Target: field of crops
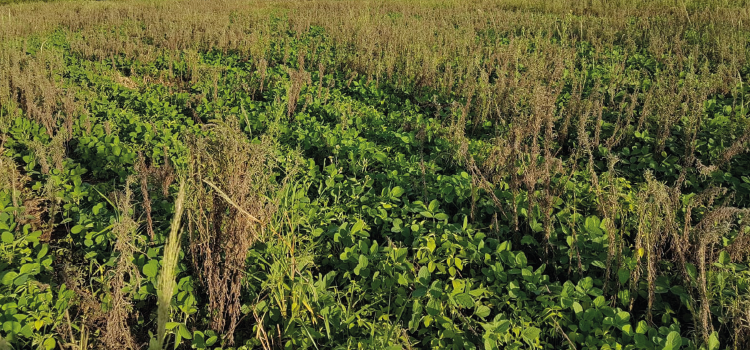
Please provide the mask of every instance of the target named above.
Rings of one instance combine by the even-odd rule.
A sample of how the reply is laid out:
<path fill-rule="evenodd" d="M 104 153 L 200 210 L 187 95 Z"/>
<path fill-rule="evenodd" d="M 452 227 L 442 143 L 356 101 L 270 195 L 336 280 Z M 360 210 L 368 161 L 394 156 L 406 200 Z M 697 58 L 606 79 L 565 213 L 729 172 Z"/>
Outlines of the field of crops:
<path fill-rule="evenodd" d="M 750 349 L 750 1 L 742 0 L 438 0 L 308 1 L 172 0 L 75 1 L 27 2 L 0 6 L 0 349 L 487 349 Z"/>

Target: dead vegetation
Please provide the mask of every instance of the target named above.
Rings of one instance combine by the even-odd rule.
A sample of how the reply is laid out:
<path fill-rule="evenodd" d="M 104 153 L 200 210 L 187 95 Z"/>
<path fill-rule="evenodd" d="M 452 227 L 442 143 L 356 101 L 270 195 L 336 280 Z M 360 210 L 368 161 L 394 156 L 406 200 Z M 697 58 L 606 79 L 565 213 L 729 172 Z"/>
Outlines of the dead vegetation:
<path fill-rule="evenodd" d="M 190 163 L 188 171 L 189 192 L 187 198 L 189 245 L 192 261 L 200 279 L 200 283 L 207 291 L 211 313 L 211 328 L 228 334 L 229 343 L 233 341 L 233 334 L 241 318 L 240 301 L 241 292 L 245 283 L 243 279 L 247 251 L 269 223 L 278 205 L 269 197 L 275 188 L 271 170 L 273 166 L 273 146 L 267 139 L 251 144 L 239 130 L 236 122 L 220 122 L 213 128 L 214 138 L 198 138 L 190 141 Z"/>
<path fill-rule="evenodd" d="M 129 186 L 137 180 L 130 178 L 123 193 L 115 193 L 113 197 L 119 213 L 119 219 L 112 229 L 116 239 L 114 249 L 117 259 L 114 270 L 110 271 L 107 280 L 109 284 L 107 288 L 111 297 L 106 313 L 106 322 L 103 330 L 102 343 L 106 348 L 137 349 L 141 347 L 133 337 L 130 325 L 133 315 L 132 297 L 131 293 L 135 293 L 135 289 L 131 287 L 126 289 L 126 286 L 140 286 L 141 273 L 133 261 L 135 252 L 146 243 L 142 241 L 143 236 L 136 234 L 139 224 L 131 217 L 132 207 L 132 193 Z"/>

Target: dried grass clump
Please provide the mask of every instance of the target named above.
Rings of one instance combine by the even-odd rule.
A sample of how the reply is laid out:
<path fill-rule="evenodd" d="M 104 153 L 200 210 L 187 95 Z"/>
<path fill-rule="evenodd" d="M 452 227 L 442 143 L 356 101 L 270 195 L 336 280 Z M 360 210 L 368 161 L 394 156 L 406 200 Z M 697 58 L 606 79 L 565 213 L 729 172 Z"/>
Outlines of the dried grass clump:
<path fill-rule="evenodd" d="M 18 218 L 20 224 L 31 224 L 33 228 L 43 230 L 42 240 L 48 240 L 55 223 L 55 216 L 60 210 L 62 200 L 55 195 L 60 185 L 51 179 L 47 178 L 39 194 L 27 186 L 31 178 L 13 159 L 5 155 L 5 149 L 0 141 L 0 191 L 9 191 L 14 207 L 22 206 L 24 210 Z M 63 161 L 66 151 L 62 144 L 62 132 L 54 137 L 49 145 L 45 145 L 38 141 L 31 141 L 26 144 L 34 153 L 35 159 L 40 165 L 44 174 L 48 174 L 52 165 L 57 171 L 63 172 Z"/>
<path fill-rule="evenodd" d="M 466 163 L 478 186 L 490 193 L 499 210 L 508 214 L 516 232 L 520 229 L 519 215 L 521 210 L 538 211 L 542 214 L 545 240 L 549 239 L 553 226 L 552 218 L 553 204 L 561 192 L 560 182 L 554 180 L 570 173 L 564 169 L 562 158 L 558 157 L 559 147 L 558 143 L 559 135 L 555 125 L 565 113 L 556 113 L 556 102 L 565 86 L 562 76 L 574 54 L 570 49 L 549 45 L 548 38 L 535 37 L 531 38 L 513 38 L 508 46 L 498 48 L 490 66 L 478 68 L 479 82 L 461 109 L 451 127 L 451 138 L 458 147 L 458 156 Z M 477 126 L 486 120 L 492 120 L 499 134 L 491 140 L 491 148 L 484 159 L 472 159 L 468 152 L 466 132 L 474 134 L 478 132 Z M 507 186 L 513 196 L 509 204 L 504 204 L 492 195 L 492 187 Z M 518 200 L 523 193 L 528 194 L 526 208 L 519 208 Z M 463 129 L 468 120 L 473 126 L 470 131 Z M 492 84 L 489 76 L 498 76 Z M 533 46 L 537 49 L 531 53 L 528 48 Z"/>
<path fill-rule="evenodd" d="M 24 40 L 23 45 L 13 45 L 13 43 L 3 43 L 3 54 L 0 58 L 0 75 L 5 77 L 0 85 L 0 103 L 5 109 L 4 113 L 15 114 L 19 108 L 27 118 L 37 122 L 44 127 L 50 137 L 55 136 L 62 125 L 61 136 L 66 143 L 72 135 L 72 127 L 74 115 L 80 108 L 71 91 L 62 89 L 59 74 L 64 71 L 65 63 L 62 55 L 58 50 L 44 49 L 43 44 L 33 56 L 25 53 L 29 44 Z"/>
<path fill-rule="evenodd" d="M 287 90 L 287 117 L 291 119 L 297 107 L 298 101 L 301 93 L 304 88 L 312 84 L 311 74 L 305 70 L 304 63 L 304 52 L 299 54 L 298 63 L 298 68 L 294 69 L 288 68 L 287 71 L 290 81 Z"/>
<path fill-rule="evenodd" d="M 250 143 L 235 122 L 218 122 L 210 137 L 198 137 L 189 141 L 190 157 L 188 180 L 189 192 L 187 196 L 188 226 L 190 237 L 190 250 L 195 268 L 207 293 L 212 320 L 211 327 L 227 336 L 229 343 L 233 343 L 233 333 L 240 320 L 241 295 L 246 256 L 249 248 L 269 223 L 279 205 L 268 197 L 274 190 L 272 144 L 266 139 Z"/>
<path fill-rule="evenodd" d="M 33 230 L 43 230 L 44 234 L 39 238 L 44 241 L 49 239 L 52 225 L 51 220 L 44 222 L 44 218 L 51 212 L 55 211 L 56 206 L 50 205 L 45 198 L 36 197 L 33 192 L 29 189 L 28 185 L 31 180 L 29 176 L 19 170 L 19 165 L 11 158 L 5 155 L 5 149 L 0 141 L 0 192 L 4 192 L 10 195 L 12 205 L 17 208 L 22 206 L 23 212 L 15 212 L 17 222 L 21 225 L 30 224 Z"/>
<path fill-rule="evenodd" d="M 733 344 L 735 345 L 735 349 L 745 349 L 750 348 L 750 295 L 743 295 L 729 308 L 729 314 L 732 319 L 736 320 L 733 337 Z"/>
<path fill-rule="evenodd" d="M 160 186 L 164 197 L 169 196 L 169 187 L 175 179 L 175 175 L 174 170 L 168 158 L 168 153 L 166 147 L 164 150 L 164 164 L 160 166 L 156 166 L 148 163 L 140 151 L 138 155 L 138 160 L 135 165 L 135 169 L 138 175 L 143 199 L 142 205 L 144 214 L 146 215 L 147 224 L 146 228 L 149 235 L 150 240 L 154 240 L 154 233 L 151 204 L 151 196 L 149 192 L 149 184 L 152 183 Z"/>
<path fill-rule="evenodd" d="M 632 281 L 632 288 L 636 288 L 643 273 L 643 265 L 645 265 L 645 275 L 648 285 L 648 297 L 647 318 L 651 320 L 651 311 L 655 298 L 655 283 L 659 272 L 658 265 L 663 259 L 664 251 L 668 248 L 667 243 L 670 239 L 675 243 L 678 255 L 682 255 L 685 238 L 680 232 L 675 211 L 681 207 L 671 189 L 654 178 L 651 172 L 647 172 L 645 176 L 646 182 L 637 194 L 636 199 L 636 213 L 634 214 L 638 221 L 635 242 L 635 256 L 638 267 L 631 273 Z M 632 310 L 634 300 L 633 298 L 630 306 Z"/>
<path fill-rule="evenodd" d="M 9 157 L 5 156 L 5 150 L 1 143 L 0 146 L 0 191 L 9 191 L 11 195 L 12 203 L 15 208 L 19 206 L 20 195 L 24 190 L 24 186 L 29 179 L 18 170 L 18 164 Z"/>
<path fill-rule="evenodd" d="M 732 244 L 726 249 L 735 262 L 750 254 L 750 245 L 746 244 L 746 224 L 736 225 L 740 220 L 750 215 L 750 209 L 742 209 L 728 206 L 724 203 L 715 203 L 727 193 L 726 189 L 710 188 L 691 198 L 683 206 L 678 188 L 668 186 L 656 180 L 651 173 L 645 173 L 646 183 L 637 194 L 635 203 L 638 226 L 635 242 L 635 258 L 638 266 L 631 274 L 631 287 L 636 288 L 643 274 L 648 285 L 648 300 L 647 317 L 651 320 L 651 311 L 655 298 L 656 279 L 661 273 L 659 264 L 669 259 L 669 254 L 686 280 L 691 281 L 689 270 L 694 268 L 697 274 L 696 280 L 688 284 L 690 291 L 694 296 L 695 304 L 690 308 L 703 340 L 707 342 L 714 329 L 711 307 L 714 296 L 710 291 L 710 287 L 714 282 L 708 278 L 722 248 L 722 238 L 727 236 L 733 230 L 739 229 L 739 233 Z M 740 312 L 730 323 L 736 333 L 740 334 L 748 327 Z M 694 223 L 694 216 L 697 211 L 703 212 L 699 221 Z M 728 312 L 737 314 L 737 309 Z M 684 222 L 680 226 L 680 216 Z M 743 302 L 741 297 L 736 303 Z"/>
<path fill-rule="evenodd" d="M 713 267 L 713 262 L 717 261 L 718 254 L 722 248 L 722 238 L 727 236 L 731 230 L 736 229 L 737 219 L 750 217 L 750 209 L 741 209 L 733 207 L 727 207 L 722 205 L 704 215 L 700 221 L 690 229 L 691 241 L 689 260 L 697 267 L 698 273 L 698 300 L 700 308 L 696 323 L 701 325 L 702 336 L 706 342 L 713 329 L 711 305 L 715 296 L 710 294 L 708 289 L 712 281 L 708 280 L 709 272 Z M 742 233 L 740 233 L 739 241 L 735 239 L 734 255 L 746 255 L 750 253 L 750 246 L 742 246 Z M 732 325 L 735 332 L 747 331 L 748 322 L 740 317 L 732 320 Z M 743 302 L 743 298 L 741 297 L 736 302 Z M 707 201 L 714 201 L 713 195 Z M 742 232 L 745 225 L 739 227 Z"/>
<path fill-rule="evenodd" d="M 110 296 L 109 308 L 106 312 L 106 319 L 101 340 L 105 348 L 114 349 L 139 349 L 140 347 L 133 336 L 130 327 L 132 316 L 132 293 L 136 293 L 136 288 L 130 288 L 130 292 L 126 292 L 125 286 L 139 286 L 141 277 L 140 271 L 134 262 L 134 255 L 138 248 L 145 244 L 143 237 L 136 232 L 139 226 L 132 216 L 132 192 L 129 187 L 137 180 L 132 176 L 127 179 L 125 189 L 122 193 L 113 194 L 114 200 L 118 213 L 118 220 L 113 226 L 112 231 L 115 236 L 114 252 L 117 257 L 117 263 L 114 269 L 109 272 L 106 280 L 110 282 L 106 287 Z"/>

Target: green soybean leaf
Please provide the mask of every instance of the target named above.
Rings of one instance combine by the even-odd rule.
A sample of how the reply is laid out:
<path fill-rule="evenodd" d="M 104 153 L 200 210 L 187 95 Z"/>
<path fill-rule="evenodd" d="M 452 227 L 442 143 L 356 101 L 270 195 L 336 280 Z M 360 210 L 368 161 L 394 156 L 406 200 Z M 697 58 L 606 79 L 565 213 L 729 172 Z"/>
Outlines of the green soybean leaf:
<path fill-rule="evenodd" d="M 216 335 L 209 337 L 205 342 L 207 346 L 211 346 L 215 344 L 217 342 L 218 338 L 218 336 L 214 336 Z"/>
<path fill-rule="evenodd" d="M 401 197 L 404 193 L 405 192 L 401 187 L 397 186 L 390 190 L 390 195 L 397 198 Z"/>
<path fill-rule="evenodd" d="M 720 342 L 718 338 L 718 334 L 716 331 L 712 332 L 709 338 L 708 345 L 708 350 L 718 350 L 720 346 Z"/>
<path fill-rule="evenodd" d="M 650 340 L 649 342 L 648 338 L 643 334 L 638 333 L 634 335 L 634 340 L 635 344 L 638 349 L 644 349 L 649 348 Z"/>
<path fill-rule="evenodd" d="M 148 277 L 156 277 L 158 273 L 158 265 L 156 261 L 155 260 L 151 260 L 151 261 L 143 266 L 143 273 Z"/>
<path fill-rule="evenodd" d="M 630 278 L 630 274 L 628 270 L 623 268 L 619 268 L 618 271 L 618 278 L 620 283 L 622 284 L 626 283 L 629 279 Z"/>
<path fill-rule="evenodd" d="M 591 277 L 587 277 L 579 281 L 579 287 L 581 287 L 584 291 L 588 292 L 592 287 L 593 289 L 593 280 Z"/>
<path fill-rule="evenodd" d="M 431 253 L 435 251 L 436 247 L 436 243 L 435 243 L 434 239 L 430 238 L 427 243 L 427 248 L 429 249 Z"/>
<path fill-rule="evenodd" d="M 401 262 L 404 260 L 408 253 L 408 248 L 400 248 L 396 250 L 395 254 L 395 258 L 396 262 Z"/>
<path fill-rule="evenodd" d="M 11 242 L 12 244 L 15 239 L 13 233 L 6 231 L 2 233 L 1 238 L 2 242 L 5 243 L 10 244 Z"/>
<path fill-rule="evenodd" d="M 441 309 L 441 305 L 439 301 L 435 299 L 431 299 L 428 303 L 426 309 L 428 314 L 432 316 L 435 316 L 439 314 Z"/>
<path fill-rule="evenodd" d="M 457 268 L 462 271 L 464 266 L 462 260 L 459 258 L 455 258 L 454 260 L 454 264 L 456 267 Z"/>
<path fill-rule="evenodd" d="M 427 295 L 427 289 L 424 287 L 420 287 L 415 289 L 411 296 L 413 297 L 411 298 L 418 298 Z"/>
<path fill-rule="evenodd" d="M 434 213 L 439 207 L 440 203 L 438 200 L 433 200 L 429 203 L 428 208 L 429 211 Z"/>
<path fill-rule="evenodd" d="M 719 263 L 723 265 L 725 265 L 729 263 L 730 262 L 730 258 L 728 253 L 726 251 L 722 251 L 720 254 L 719 259 Z"/>
<path fill-rule="evenodd" d="M 524 329 L 522 333 L 522 337 L 526 342 L 530 344 L 534 344 L 539 341 L 539 338 L 541 330 L 539 328 L 533 327 L 529 327 L 525 329 Z"/>
<path fill-rule="evenodd" d="M 205 341 L 205 336 L 202 332 L 198 331 L 194 331 L 193 336 L 193 338 L 192 345 L 198 348 L 203 348 L 206 346 Z"/>
<path fill-rule="evenodd" d="M 580 303 L 576 302 L 574 302 L 572 306 L 573 306 L 573 311 L 574 309 L 575 314 L 580 316 L 580 315 L 583 311 L 583 309 Z"/>
<path fill-rule="evenodd" d="M 453 292 L 457 294 L 463 292 L 465 288 L 465 283 L 463 280 L 457 279 L 451 282 L 453 288 Z"/>
<path fill-rule="evenodd" d="M 431 275 L 427 266 L 422 266 L 419 271 L 418 273 L 418 277 L 422 283 L 426 284 L 429 283 L 429 282 Z"/>
<path fill-rule="evenodd" d="M 39 264 L 33 263 L 26 263 L 28 264 L 23 264 L 20 269 L 20 273 L 23 274 L 32 274 L 34 271 L 39 269 Z"/>
<path fill-rule="evenodd" d="M 179 332 L 180 336 L 186 339 L 192 339 L 192 335 L 185 325 L 181 323 L 180 325 L 179 323 Z"/>
<path fill-rule="evenodd" d="M 17 272 L 12 271 L 8 271 L 10 272 L 5 273 L 2 278 L 2 284 L 8 286 L 12 285 L 14 280 L 18 276 Z"/>
<path fill-rule="evenodd" d="M 353 225 L 351 230 L 351 234 L 355 234 L 360 231 L 365 227 L 365 223 L 361 219 L 357 219 L 357 222 Z"/>
<path fill-rule="evenodd" d="M 573 299 L 572 299 L 568 297 L 562 297 L 561 300 L 561 306 L 564 308 L 568 308 L 572 306 L 573 304 Z"/>
<path fill-rule="evenodd" d="M 594 306 L 597 308 L 600 308 L 606 305 L 606 300 L 604 296 L 600 296 L 596 298 L 595 298 L 593 302 L 594 302 Z"/>
<path fill-rule="evenodd" d="M 24 336 L 28 338 L 30 338 L 33 336 L 34 332 L 32 329 L 32 323 L 31 325 L 30 323 L 25 325 L 20 329 L 19 333 Z M 42 324 L 44 323 L 42 320 Z M 36 320 L 35 323 L 37 322 Z"/>
<path fill-rule="evenodd" d="M 676 350 L 680 348 L 682 344 L 682 339 L 679 333 L 675 331 L 671 331 L 667 336 L 665 344 L 663 350 Z"/>
<path fill-rule="evenodd" d="M 519 267 L 523 267 L 527 265 L 527 259 L 524 253 L 523 252 L 519 252 L 516 256 L 516 263 L 518 266 Z"/>
<path fill-rule="evenodd" d="M 623 332 L 625 334 L 629 336 L 633 336 L 632 327 L 630 324 L 625 324 L 620 328 Z"/>
<path fill-rule="evenodd" d="M 489 307 L 482 305 L 481 305 L 476 309 L 474 314 L 482 318 L 486 318 L 490 314 L 491 310 Z"/>
<path fill-rule="evenodd" d="M 602 233 L 600 226 L 601 222 L 599 218 L 595 216 L 591 216 L 586 218 L 585 223 L 585 227 L 587 231 L 591 234 L 597 235 L 601 235 Z"/>
<path fill-rule="evenodd" d="M 438 220 L 448 220 L 449 218 L 449 216 L 447 214 L 443 213 L 437 213 L 439 214 L 435 214 L 434 218 Z"/>
<path fill-rule="evenodd" d="M 461 293 L 457 295 L 456 294 L 455 298 L 459 305 L 465 308 L 470 308 L 474 306 L 474 301 L 472 297 L 469 294 L 465 293 Z"/>
<path fill-rule="evenodd" d="M 19 333 L 21 329 L 21 326 L 19 322 L 15 321 L 5 321 L 3 324 L 3 330 L 8 333 Z"/>
<path fill-rule="evenodd" d="M 171 330 L 180 324 L 179 322 L 167 322 L 165 325 L 165 329 L 167 330 Z"/>
<path fill-rule="evenodd" d="M 636 330 L 636 333 L 641 334 L 646 334 L 648 331 L 649 327 L 646 321 L 642 320 L 638 323 Z"/>
<path fill-rule="evenodd" d="M 13 282 L 14 285 L 19 286 L 25 284 L 28 279 L 29 275 L 27 274 L 20 274 Z"/>
<path fill-rule="evenodd" d="M 368 257 L 363 254 L 362 253 L 359 257 L 358 262 L 359 265 L 363 268 L 367 267 L 369 265 L 369 261 Z"/>
<path fill-rule="evenodd" d="M 598 267 L 602 269 L 606 269 L 606 265 L 602 261 L 598 260 L 594 261 L 590 264 L 596 267 Z"/>
<path fill-rule="evenodd" d="M 39 259 L 43 258 L 47 254 L 49 247 L 47 244 L 43 244 L 38 254 L 37 255 L 37 259 Z"/>
<path fill-rule="evenodd" d="M 413 303 L 412 313 L 411 318 L 409 322 L 409 327 L 412 331 L 416 330 L 419 326 L 422 316 L 423 305 L 416 300 Z"/>

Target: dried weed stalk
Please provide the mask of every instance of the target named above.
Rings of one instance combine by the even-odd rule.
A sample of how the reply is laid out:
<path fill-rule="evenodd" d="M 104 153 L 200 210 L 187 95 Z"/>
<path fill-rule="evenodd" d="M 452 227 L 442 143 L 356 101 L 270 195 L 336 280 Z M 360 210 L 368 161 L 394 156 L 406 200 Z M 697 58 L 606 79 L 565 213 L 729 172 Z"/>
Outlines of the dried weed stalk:
<path fill-rule="evenodd" d="M 106 348 L 115 349 L 136 349 L 140 348 L 133 336 L 130 327 L 132 315 L 131 293 L 135 293 L 135 288 L 131 288 L 131 292 L 126 292 L 125 286 L 140 286 L 140 272 L 134 261 L 134 253 L 145 244 L 143 237 L 136 232 L 139 226 L 132 216 L 132 192 L 129 187 L 137 180 L 132 176 L 127 179 L 125 189 L 122 193 L 113 194 L 118 213 L 118 219 L 112 229 L 115 236 L 114 250 L 117 257 L 117 263 L 114 269 L 108 273 L 107 280 L 109 281 L 108 290 L 111 301 L 109 309 L 106 313 L 106 322 L 101 340 Z"/>
<path fill-rule="evenodd" d="M 247 251 L 269 223 L 279 205 L 268 197 L 275 189 L 272 176 L 273 161 L 271 152 L 273 147 L 269 141 L 249 142 L 236 124 L 219 122 L 213 131 L 213 137 L 190 139 L 189 190 L 187 202 L 190 249 L 195 269 L 207 291 L 212 320 L 211 327 L 227 335 L 229 342 L 233 342 L 233 333 L 240 320 L 241 295 Z"/>
<path fill-rule="evenodd" d="M 750 209 L 741 209 L 727 206 L 723 203 L 714 203 L 726 193 L 726 189 L 710 188 L 688 200 L 686 204 L 681 203 L 679 190 L 656 180 L 651 173 L 645 173 L 646 183 L 639 191 L 636 197 L 636 216 L 638 224 L 635 246 L 635 258 L 638 266 L 631 274 L 631 287 L 636 288 L 643 274 L 648 284 L 648 301 L 647 316 L 651 320 L 651 311 L 655 298 L 656 278 L 661 274 L 660 267 L 662 262 L 668 259 L 670 254 L 686 280 L 691 280 L 689 270 L 693 265 L 697 274 L 694 286 L 691 290 L 697 307 L 692 307 L 695 322 L 704 341 L 708 341 L 710 335 L 714 328 L 711 308 L 713 295 L 709 290 L 712 282 L 709 277 L 722 246 L 722 237 L 726 237 L 731 230 L 737 229 L 737 223 L 739 219 L 750 215 Z M 750 253 L 750 247 L 743 244 L 745 240 L 745 225 L 741 225 L 738 235 L 729 250 L 735 258 L 740 258 Z M 748 325 L 739 317 L 732 322 L 736 333 Z M 696 210 L 704 212 L 697 223 L 693 224 Z M 680 226 L 680 213 L 684 211 L 684 223 Z"/>

